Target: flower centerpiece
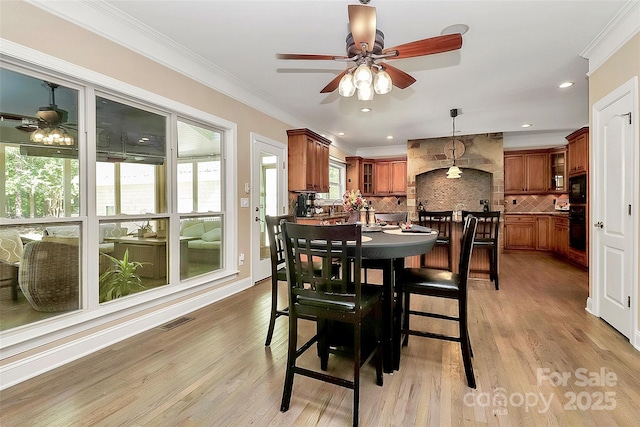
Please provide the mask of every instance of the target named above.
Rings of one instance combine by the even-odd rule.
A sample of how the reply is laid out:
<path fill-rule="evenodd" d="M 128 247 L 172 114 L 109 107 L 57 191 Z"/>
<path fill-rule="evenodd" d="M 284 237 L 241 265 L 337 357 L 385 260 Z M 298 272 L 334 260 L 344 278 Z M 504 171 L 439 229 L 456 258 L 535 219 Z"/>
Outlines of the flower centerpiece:
<path fill-rule="evenodd" d="M 367 206 L 367 202 L 365 198 L 361 194 L 360 190 L 351 190 L 344 193 L 343 198 L 343 206 L 345 211 L 349 212 L 354 211 L 358 211 L 362 209 Z"/>
<path fill-rule="evenodd" d="M 350 223 L 354 223 L 360 221 L 362 221 L 366 223 L 366 215 L 364 221 L 361 218 L 360 211 L 364 208 L 368 206 L 366 199 L 361 194 L 360 190 L 351 190 L 344 193 L 343 198 L 343 207 L 346 212 L 350 212 L 350 216 L 347 222 Z"/>

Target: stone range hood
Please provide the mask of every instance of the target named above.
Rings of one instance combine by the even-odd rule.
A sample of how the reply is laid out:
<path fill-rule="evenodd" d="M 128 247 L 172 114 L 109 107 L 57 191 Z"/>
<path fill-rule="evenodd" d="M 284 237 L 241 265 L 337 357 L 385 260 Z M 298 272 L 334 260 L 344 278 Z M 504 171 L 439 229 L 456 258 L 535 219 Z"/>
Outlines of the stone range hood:
<path fill-rule="evenodd" d="M 458 204 L 464 204 L 464 210 L 483 210 L 479 200 L 489 200 L 489 209 L 504 211 L 504 192 L 503 137 L 502 133 L 492 133 L 475 135 L 455 136 L 465 144 L 465 151 L 462 157 L 456 160 L 456 164 L 463 171 L 460 179 L 446 179 L 446 172 L 453 162 L 444 155 L 444 147 L 447 142 L 451 141 L 451 137 L 409 140 L 407 148 L 407 204 L 412 218 L 417 218 L 416 209 L 418 201 L 422 202 L 426 210 L 454 210 Z"/>

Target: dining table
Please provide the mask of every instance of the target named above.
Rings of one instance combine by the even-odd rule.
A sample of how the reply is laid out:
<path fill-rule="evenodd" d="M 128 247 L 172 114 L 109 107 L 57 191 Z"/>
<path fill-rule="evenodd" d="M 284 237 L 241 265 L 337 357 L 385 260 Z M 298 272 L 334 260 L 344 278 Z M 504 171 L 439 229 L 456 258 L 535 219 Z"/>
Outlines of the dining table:
<path fill-rule="evenodd" d="M 378 260 L 383 271 L 382 277 L 383 295 L 383 326 L 382 330 L 383 350 L 383 368 L 385 373 L 390 373 L 399 369 L 400 355 L 394 353 L 394 338 L 398 339 L 401 337 L 394 337 L 394 299 L 396 270 L 404 268 L 404 261 L 406 257 L 417 256 L 428 252 L 434 247 L 438 233 L 433 230 L 410 231 L 404 230 L 397 226 L 375 228 L 363 227 L 362 252 L 362 258 Z"/>

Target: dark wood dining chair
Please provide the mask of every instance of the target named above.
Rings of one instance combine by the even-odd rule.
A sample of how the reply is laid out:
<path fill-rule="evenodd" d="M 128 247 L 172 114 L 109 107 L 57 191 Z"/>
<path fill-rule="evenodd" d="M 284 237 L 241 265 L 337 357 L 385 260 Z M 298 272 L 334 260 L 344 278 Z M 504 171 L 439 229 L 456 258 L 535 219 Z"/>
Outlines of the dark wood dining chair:
<path fill-rule="evenodd" d="M 478 219 L 478 224 L 474 242 L 474 248 L 487 250 L 489 257 L 489 270 L 472 270 L 472 272 L 489 273 L 490 280 L 494 282 L 495 290 L 499 289 L 498 259 L 499 249 L 498 237 L 500 226 L 500 211 L 468 211 L 462 210 L 462 219 L 464 220 L 467 216 L 472 215 Z"/>
<path fill-rule="evenodd" d="M 383 222 L 389 225 L 399 225 L 402 223 L 406 223 L 408 219 L 408 212 L 402 212 L 380 213 L 375 212 L 374 217 L 376 223 Z M 368 277 L 368 269 L 375 269 L 382 270 L 383 268 L 378 260 L 363 259 L 364 282 L 369 284 Z"/>
<path fill-rule="evenodd" d="M 364 285 L 361 281 L 362 241 L 361 224 L 329 225 L 311 225 L 283 223 L 283 231 L 286 253 L 286 262 L 289 297 L 289 340 L 286 372 L 281 409 L 282 413 L 289 409 L 292 393 L 294 376 L 298 374 L 344 387 L 353 390 L 353 426 L 358 424 L 360 377 L 361 366 L 375 356 L 377 384 L 382 385 L 383 358 L 381 339 L 382 311 L 381 287 Z M 337 322 L 350 324 L 353 329 L 353 380 L 326 374 L 329 356 L 329 328 Z M 317 334 L 298 348 L 298 319 L 304 316 L 311 316 L 317 319 Z M 362 326 L 364 318 L 370 314 L 374 315 L 374 347 L 368 357 L 362 357 Z M 297 365 L 297 359 L 315 343 L 318 345 L 321 371 L 308 369 Z M 339 271 L 336 276 L 331 265 L 339 265 Z M 330 331 L 349 329 L 335 326 Z"/>
<path fill-rule="evenodd" d="M 423 268 L 405 268 L 398 277 L 396 281 L 397 296 L 396 301 L 396 330 L 394 334 L 396 357 L 399 357 L 401 340 L 405 347 L 408 343 L 408 336 L 411 335 L 460 342 L 462 355 L 468 387 L 477 388 L 472 363 L 472 353 L 468 330 L 467 289 L 469 267 L 478 219 L 469 215 L 465 221 L 465 228 L 462 238 L 459 265 L 459 273 L 439 269 Z M 457 300 L 458 304 L 458 316 L 453 316 L 410 309 L 410 294 Z M 411 314 L 420 316 L 458 322 L 459 330 L 458 336 L 445 335 L 411 328 L 410 321 Z"/>
<path fill-rule="evenodd" d="M 445 247 L 447 251 L 447 270 L 452 271 L 453 266 L 452 253 L 452 244 L 451 240 L 453 211 L 419 211 L 418 213 L 419 225 L 438 231 L 438 236 L 436 242 L 436 247 Z M 421 267 L 427 267 L 426 262 L 426 254 L 421 255 Z"/>
<path fill-rule="evenodd" d="M 278 281 L 286 282 L 286 259 L 284 245 L 282 238 L 281 222 L 295 222 L 295 215 L 289 214 L 290 215 L 270 216 L 265 216 L 265 220 L 269 242 L 271 265 L 271 308 L 269 325 L 266 339 L 265 346 L 269 346 L 272 339 L 276 319 L 281 316 L 288 316 L 288 306 L 278 310 Z"/>

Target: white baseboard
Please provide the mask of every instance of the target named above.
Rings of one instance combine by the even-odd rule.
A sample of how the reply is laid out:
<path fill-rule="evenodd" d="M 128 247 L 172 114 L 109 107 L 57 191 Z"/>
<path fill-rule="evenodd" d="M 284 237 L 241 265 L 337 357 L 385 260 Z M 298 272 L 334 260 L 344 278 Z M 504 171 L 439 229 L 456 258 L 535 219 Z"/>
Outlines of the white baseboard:
<path fill-rule="evenodd" d="M 631 343 L 636 350 L 640 352 L 640 330 L 636 330 L 634 334 L 633 335 L 634 340 Z"/>
<path fill-rule="evenodd" d="M 0 391 L 66 364 L 128 338 L 163 324 L 170 320 L 187 314 L 253 286 L 250 277 L 227 286 L 220 287 L 186 300 L 179 302 L 124 323 L 120 323 L 112 327 L 84 337 L 63 344 L 13 363 L 0 367 L 0 376 L 2 380 L 0 386 Z"/>
<path fill-rule="evenodd" d="M 594 303 L 592 297 L 588 297 L 587 300 L 587 304 L 585 308 L 586 311 L 591 314 L 595 316 L 597 316 L 598 315 L 594 312 L 593 305 Z"/>

